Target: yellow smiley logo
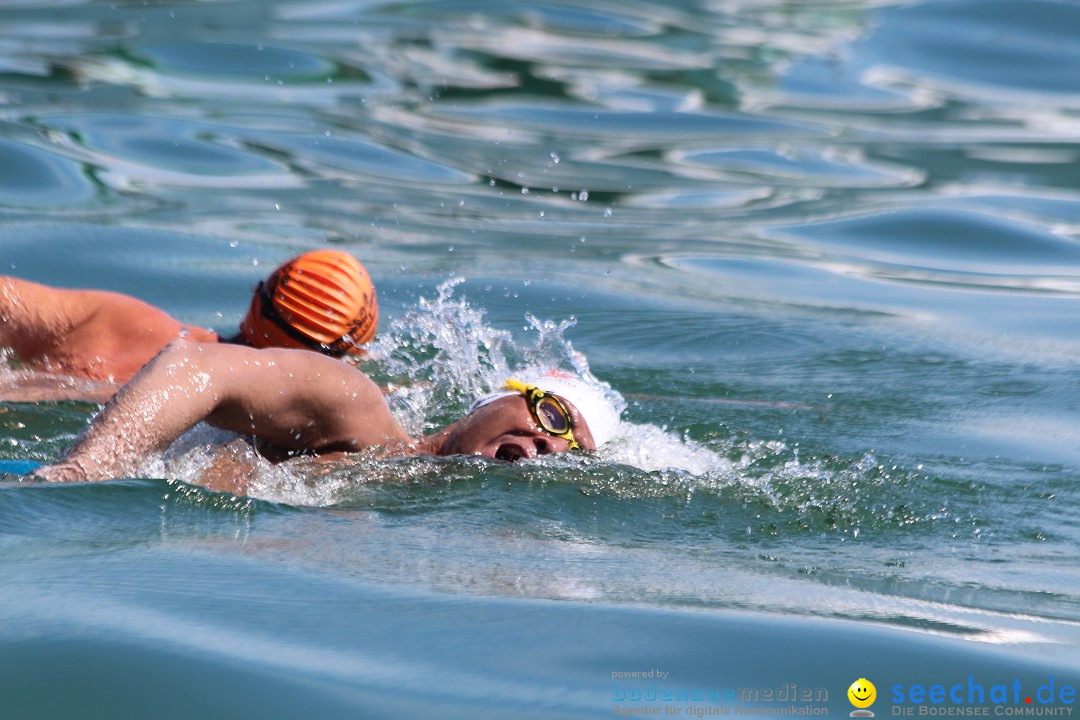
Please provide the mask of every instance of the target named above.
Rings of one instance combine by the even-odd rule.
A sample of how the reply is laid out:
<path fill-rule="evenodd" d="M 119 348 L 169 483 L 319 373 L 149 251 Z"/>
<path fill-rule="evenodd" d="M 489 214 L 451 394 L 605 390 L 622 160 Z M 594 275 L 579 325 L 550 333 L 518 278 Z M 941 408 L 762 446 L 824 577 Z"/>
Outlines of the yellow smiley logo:
<path fill-rule="evenodd" d="M 874 685 L 863 677 L 852 683 L 848 690 L 848 697 L 853 706 L 862 709 L 867 708 L 873 704 L 876 698 L 876 689 Z"/>

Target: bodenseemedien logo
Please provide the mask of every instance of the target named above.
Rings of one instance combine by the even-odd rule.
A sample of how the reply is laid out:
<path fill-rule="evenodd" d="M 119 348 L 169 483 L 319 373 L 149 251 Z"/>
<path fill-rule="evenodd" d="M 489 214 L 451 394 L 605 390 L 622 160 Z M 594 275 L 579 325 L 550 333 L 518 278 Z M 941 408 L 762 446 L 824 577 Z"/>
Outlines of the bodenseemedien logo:
<path fill-rule="evenodd" d="M 856 709 L 850 713 L 850 717 L 874 717 L 874 713 L 868 709 L 876 699 L 876 688 L 871 682 L 864 678 L 858 678 L 848 689 L 847 693 L 849 700 Z"/>

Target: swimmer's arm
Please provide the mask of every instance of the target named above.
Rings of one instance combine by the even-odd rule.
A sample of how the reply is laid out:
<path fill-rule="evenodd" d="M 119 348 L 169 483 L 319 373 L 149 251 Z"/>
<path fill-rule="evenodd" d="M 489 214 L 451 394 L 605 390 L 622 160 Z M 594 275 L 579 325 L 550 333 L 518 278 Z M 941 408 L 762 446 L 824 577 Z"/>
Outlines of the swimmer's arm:
<path fill-rule="evenodd" d="M 172 343 L 119 392 L 91 424 L 62 462 L 37 470 L 37 478 L 53 481 L 94 481 L 130 474 L 147 455 L 163 449 L 201 420 L 220 428 L 256 437 L 286 449 L 317 451 L 321 448 L 358 449 L 374 445 L 408 442 L 408 437 L 393 418 L 377 386 L 363 374 L 338 361 L 309 351 L 276 349 L 256 350 L 241 346 L 179 342 Z"/>

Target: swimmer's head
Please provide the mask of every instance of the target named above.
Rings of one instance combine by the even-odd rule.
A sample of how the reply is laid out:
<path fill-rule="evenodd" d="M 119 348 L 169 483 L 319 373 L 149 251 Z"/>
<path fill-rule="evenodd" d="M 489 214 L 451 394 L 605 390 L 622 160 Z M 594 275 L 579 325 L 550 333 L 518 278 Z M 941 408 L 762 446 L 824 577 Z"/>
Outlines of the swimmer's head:
<path fill-rule="evenodd" d="M 351 254 L 333 250 L 319 250 L 306 253 L 282 265 L 257 287 L 248 312 L 240 326 L 240 334 L 246 344 L 256 348 L 275 347 L 311 349 L 336 357 L 364 353 L 360 346 L 374 338 L 378 317 L 378 307 L 374 286 L 364 267 Z"/>
<path fill-rule="evenodd" d="M 591 449 L 599 448 L 614 437 L 620 424 L 620 411 L 604 388 L 579 376 L 554 371 L 539 375 L 526 375 L 509 381 L 501 388 L 477 400 L 469 409 L 469 416 L 503 398 L 515 396 L 523 397 L 536 423 L 548 434 L 566 439 L 570 448 L 581 446 Z M 554 396 L 555 404 L 544 403 L 544 396 Z M 582 436 L 588 439 L 582 443 Z"/>

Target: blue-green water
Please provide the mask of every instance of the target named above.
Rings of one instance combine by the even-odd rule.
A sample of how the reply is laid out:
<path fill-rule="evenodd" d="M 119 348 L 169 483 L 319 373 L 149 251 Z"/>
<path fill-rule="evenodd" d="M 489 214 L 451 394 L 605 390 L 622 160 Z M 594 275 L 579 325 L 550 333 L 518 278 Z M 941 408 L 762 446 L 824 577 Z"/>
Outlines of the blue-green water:
<path fill-rule="evenodd" d="M 1062 688 L 1080 684 L 1080 372 L 1080 5 L 1046 0 L 628 2 L 104 2 L 0 0 L 0 270 L 51 284 L 124 290 L 225 334 L 236 328 L 256 280 L 293 253 L 332 244 L 364 261 L 380 289 L 380 339 L 364 369 L 405 387 L 393 405 L 413 430 L 451 419 L 504 368 L 538 359 L 583 363 L 627 398 L 626 431 L 596 458 L 551 458 L 515 466 L 460 459 L 363 462 L 329 473 L 260 466 L 250 499 L 212 493 L 195 485 L 219 436 L 199 430 L 139 478 L 87 486 L 29 486 L 0 481 L 0 718 L 317 717 L 584 718 L 637 709 L 675 716 L 797 706 L 847 716 L 847 687 L 861 676 L 878 685 L 877 716 L 919 709 L 1072 710 Z M 0 402 L 0 461 L 57 459 L 96 408 L 94 404 Z M 1008 701 L 914 703 L 906 688 L 973 684 L 1010 687 Z M 815 696 L 797 704 L 742 691 L 795 686 Z M 0 389 L 23 382 L 16 369 L 3 370 Z M 665 679 L 615 675 L 660 669 Z"/>

